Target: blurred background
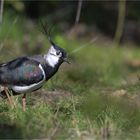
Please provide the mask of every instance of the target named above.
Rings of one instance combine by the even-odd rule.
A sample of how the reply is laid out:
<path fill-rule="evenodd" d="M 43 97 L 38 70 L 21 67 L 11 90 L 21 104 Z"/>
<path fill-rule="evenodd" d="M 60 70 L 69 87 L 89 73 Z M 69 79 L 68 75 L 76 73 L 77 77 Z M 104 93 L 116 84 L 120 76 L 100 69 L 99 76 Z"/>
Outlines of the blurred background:
<path fill-rule="evenodd" d="M 11 109 L 8 105 L 7 100 L 1 100 L 0 105 L 0 138 L 32 138 L 44 138 L 49 140 L 54 139 L 65 139 L 69 140 L 74 139 L 78 140 L 103 139 L 140 139 L 140 90 L 140 39 L 140 2 L 135 0 L 131 1 L 126 0 L 106 1 L 108 0 L 101 1 L 95 0 L 91 1 L 85 0 L 58 1 L 50 0 L 43 1 L 21 0 L 0 0 L 0 63 L 6 62 L 20 56 L 39 54 L 45 54 L 50 46 L 45 34 L 42 33 L 43 31 L 40 21 L 44 23 L 47 29 L 51 29 L 51 36 L 55 43 L 65 49 L 68 53 L 71 60 L 71 65 L 64 64 L 56 75 L 40 90 L 32 94 L 28 94 L 27 105 L 27 111 L 23 112 L 20 102 L 21 96 L 13 97 L 17 106 L 16 110 Z"/>
<path fill-rule="evenodd" d="M 139 43 L 139 33 L 140 35 L 139 26 L 139 18 L 140 20 L 139 11 L 140 13 L 139 6 L 139 1 L 121 1 L 119 4 L 119 1 L 82 1 L 83 0 L 75 1 L 67 1 L 69 2 L 61 1 L 24 1 L 20 0 L 12 1 L 4 0 L 3 13 L 2 12 L 3 18 L 3 23 L 9 15 L 11 19 L 18 18 L 18 22 L 21 22 L 21 18 L 26 20 L 23 26 L 31 26 L 28 24 L 38 24 L 40 19 L 44 19 L 49 26 L 54 26 L 57 31 L 64 33 L 68 33 L 75 24 L 80 24 L 76 27 L 74 35 L 72 33 L 72 37 L 83 37 L 90 38 L 99 35 L 103 38 L 107 39 L 111 41 L 115 38 L 118 26 L 121 31 L 120 40 L 122 42 L 132 42 L 138 45 Z M 35 25 L 38 26 L 40 25 Z"/>

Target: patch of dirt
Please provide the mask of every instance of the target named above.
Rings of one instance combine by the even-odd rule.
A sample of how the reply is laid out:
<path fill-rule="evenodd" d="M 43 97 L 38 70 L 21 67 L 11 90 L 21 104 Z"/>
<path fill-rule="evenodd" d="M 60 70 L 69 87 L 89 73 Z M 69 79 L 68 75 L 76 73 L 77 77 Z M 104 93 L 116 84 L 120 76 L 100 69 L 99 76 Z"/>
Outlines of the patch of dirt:
<path fill-rule="evenodd" d="M 117 97 L 121 97 L 125 95 L 126 95 L 126 90 L 122 89 L 118 90 L 117 90 L 112 93 L 112 96 Z"/>
<path fill-rule="evenodd" d="M 53 103 L 57 100 L 63 99 L 66 98 L 70 98 L 72 95 L 70 92 L 63 90 L 47 91 L 43 89 L 40 91 L 38 91 L 32 94 L 32 98 L 35 100 L 32 102 L 35 102 L 39 100 L 49 103 Z"/>
<path fill-rule="evenodd" d="M 140 59 L 135 59 L 131 60 L 127 60 L 126 63 L 130 68 L 134 68 L 135 69 L 140 68 Z"/>
<path fill-rule="evenodd" d="M 126 100 L 133 105 L 137 105 L 135 106 L 140 107 L 140 94 L 136 93 L 138 94 L 134 94 L 132 95 L 128 94 L 127 90 L 121 89 L 114 91 L 108 93 L 107 95 L 113 97 L 114 98 L 125 99 Z"/>

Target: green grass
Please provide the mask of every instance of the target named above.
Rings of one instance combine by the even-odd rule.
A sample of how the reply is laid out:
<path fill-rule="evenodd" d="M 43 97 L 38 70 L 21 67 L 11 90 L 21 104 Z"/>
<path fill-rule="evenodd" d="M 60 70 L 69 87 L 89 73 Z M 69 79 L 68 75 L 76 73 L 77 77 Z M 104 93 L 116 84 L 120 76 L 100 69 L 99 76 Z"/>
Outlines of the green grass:
<path fill-rule="evenodd" d="M 58 73 L 51 80 L 47 82 L 43 88 L 36 93 L 27 94 L 27 108 L 26 112 L 22 112 L 21 101 L 21 96 L 14 97 L 17 108 L 13 109 L 10 108 L 6 100 L 1 100 L 0 105 L 0 138 L 25 138 L 23 139 L 31 138 L 70 139 L 88 139 L 92 138 L 99 139 L 107 138 L 114 139 L 140 139 L 140 127 L 139 92 L 140 87 L 138 78 L 132 76 L 135 82 L 131 82 L 129 77 L 132 75 L 139 75 L 139 68 L 131 67 L 127 62 L 133 63 L 133 60 L 140 59 L 140 50 L 134 47 L 112 48 L 110 46 L 106 47 L 98 43 L 93 43 L 93 44 L 82 49 L 78 52 L 70 55 L 71 61 L 71 65 L 63 64 Z M 27 27 L 23 24 L 21 29 L 17 20 L 17 24 L 13 24 L 13 28 L 10 32 L 8 37 L 4 43 L 4 46 L 0 52 L 0 59 L 2 63 L 21 55 L 30 54 L 37 43 L 37 37 L 41 35 L 37 30 L 32 31 L 28 36 L 30 38 L 27 49 L 23 52 L 25 46 L 23 44 L 25 43 L 23 37 L 27 35 L 23 29 Z M 84 41 L 69 40 L 65 37 L 57 36 L 55 38 L 56 42 L 66 49 L 69 53 L 73 50 L 87 42 L 86 40 Z M 10 18 L 7 18 L 4 25 L 0 27 L 1 28 L 0 33 L 1 39 L 5 37 L 5 33 L 9 29 L 8 25 L 12 22 Z M 41 49 L 42 53 L 46 52 L 48 44 L 45 38 L 42 39 L 43 45 Z M 122 95 L 118 94 L 122 89 L 125 93 Z M 32 35 L 36 32 L 36 36 Z"/>

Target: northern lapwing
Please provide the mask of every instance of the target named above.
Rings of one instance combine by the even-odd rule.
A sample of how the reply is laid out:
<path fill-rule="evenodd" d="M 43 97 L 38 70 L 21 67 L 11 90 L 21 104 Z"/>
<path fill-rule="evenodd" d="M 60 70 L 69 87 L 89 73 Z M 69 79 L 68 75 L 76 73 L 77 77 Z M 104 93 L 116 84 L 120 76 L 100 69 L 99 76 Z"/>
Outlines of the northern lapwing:
<path fill-rule="evenodd" d="M 48 37 L 49 43 L 50 41 L 51 46 L 46 54 L 42 55 L 38 55 L 21 57 L 15 59 L 6 63 L 0 65 L 0 85 L 4 86 L 5 88 L 5 90 L 4 91 L 0 93 L 1 96 L 7 96 L 10 104 L 12 105 L 14 103 L 12 97 L 13 96 L 10 96 L 8 91 L 12 91 L 12 94 L 15 95 L 23 94 L 22 100 L 23 110 L 25 110 L 26 104 L 26 93 L 32 92 L 37 90 L 41 88 L 45 82 L 49 80 L 58 70 L 60 66 L 63 62 L 68 62 L 67 55 L 66 51 L 57 45 L 52 41 L 50 36 L 44 26 L 43 27 L 43 28 L 45 32 Z"/>

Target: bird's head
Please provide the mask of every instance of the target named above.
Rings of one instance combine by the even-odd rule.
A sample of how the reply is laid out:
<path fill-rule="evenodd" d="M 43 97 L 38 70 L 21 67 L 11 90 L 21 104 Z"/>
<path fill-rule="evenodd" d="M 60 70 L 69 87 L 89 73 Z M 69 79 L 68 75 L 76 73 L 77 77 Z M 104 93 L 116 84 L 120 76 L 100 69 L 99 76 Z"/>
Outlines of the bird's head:
<path fill-rule="evenodd" d="M 55 65 L 59 65 L 63 63 L 64 62 L 65 62 L 69 63 L 67 54 L 65 50 L 54 43 L 51 38 L 50 33 L 49 31 L 48 33 L 48 31 L 45 27 L 41 21 L 41 23 L 45 34 L 46 34 L 51 45 L 51 47 L 50 47 L 48 52 L 46 56 L 45 54 L 45 57 L 47 60 L 50 66 L 55 67 Z"/>
<path fill-rule="evenodd" d="M 65 62 L 69 63 L 68 58 L 66 51 L 57 45 L 51 42 L 51 46 L 47 54 L 47 59 L 50 65 L 54 67 L 56 64 L 63 64 L 61 63 Z"/>

